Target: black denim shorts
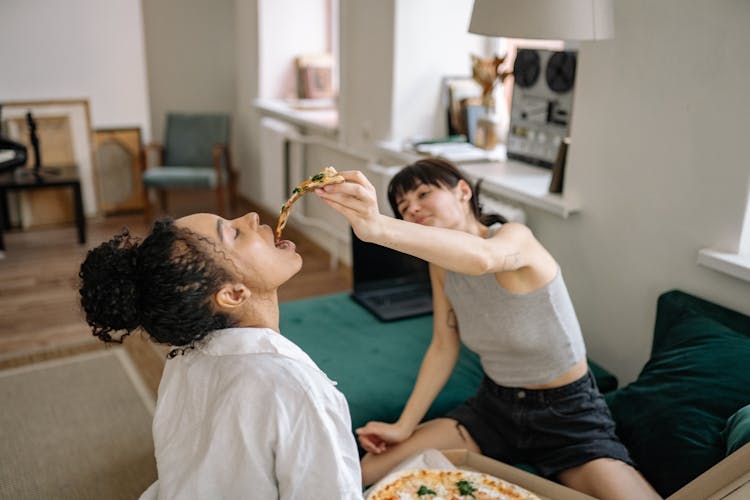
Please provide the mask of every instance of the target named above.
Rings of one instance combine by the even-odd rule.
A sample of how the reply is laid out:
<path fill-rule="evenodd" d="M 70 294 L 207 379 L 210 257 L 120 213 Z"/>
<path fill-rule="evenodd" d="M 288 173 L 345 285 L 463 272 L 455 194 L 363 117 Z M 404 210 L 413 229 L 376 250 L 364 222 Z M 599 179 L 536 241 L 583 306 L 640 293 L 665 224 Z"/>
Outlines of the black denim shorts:
<path fill-rule="evenodd" d="M 484 455 L 511 464 L 525 463 L 533 466 L 545 477 L 554 478 L 561 472 L 598 458 L 612 458 L 635 466 L 626 449 L 615 434 L 615 425 L 608 407 L 597 387 L 593 376 L 590 372 L 570 384 L 553 389 L 535 390 L 499 386 L 485 376 L 476 395 L 448 413 L 445 417 L 455 419 L 466 428 Z"/>

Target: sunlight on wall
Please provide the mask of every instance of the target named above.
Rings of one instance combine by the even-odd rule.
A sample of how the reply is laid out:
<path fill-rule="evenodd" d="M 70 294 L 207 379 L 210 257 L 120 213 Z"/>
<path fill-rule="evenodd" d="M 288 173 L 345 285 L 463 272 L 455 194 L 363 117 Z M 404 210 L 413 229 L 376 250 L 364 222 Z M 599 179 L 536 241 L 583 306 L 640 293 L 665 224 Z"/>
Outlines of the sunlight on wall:
<path fill-rule="evenodd" d="M 743 228 L 740 237 L 738 253 L 742 255 L 750 255 L 750 174 L 748 174 L 748 185 L 746 205 Z"/>

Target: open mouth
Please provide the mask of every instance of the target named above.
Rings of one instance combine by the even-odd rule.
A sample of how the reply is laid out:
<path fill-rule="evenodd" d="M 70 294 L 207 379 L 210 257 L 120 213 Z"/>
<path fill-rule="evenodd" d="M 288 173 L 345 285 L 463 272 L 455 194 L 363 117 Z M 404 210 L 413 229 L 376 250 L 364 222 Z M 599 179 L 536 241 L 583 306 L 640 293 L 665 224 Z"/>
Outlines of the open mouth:
<path fill-rule="evenodd" d="M 277 242 L 275 242 L 275 247 L 282 250 L 294 250 L 297 246 L 292 242 L 288 240 L 281 240 Z"/>

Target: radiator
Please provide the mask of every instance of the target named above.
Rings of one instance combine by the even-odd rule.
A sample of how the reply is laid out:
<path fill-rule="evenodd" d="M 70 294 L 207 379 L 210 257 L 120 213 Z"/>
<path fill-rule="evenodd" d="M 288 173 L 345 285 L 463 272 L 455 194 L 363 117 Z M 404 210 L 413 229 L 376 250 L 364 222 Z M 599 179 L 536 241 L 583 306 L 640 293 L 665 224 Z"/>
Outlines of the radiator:
<path fill-rule="evenodd" d="M 264 208 L 272 213 L 277 213 L 291 191 L 290 186 L 290 176 L 293 171 L 300 171 L 302 160 L 299 150 L 299 144 L 300 134 L 299 129 L 289 123 L 268 117 L 262 117 L 261 122 L 261 149 L 260 153 L 261 165 L 259 176 L 261 198 L 259 202 Z M 297 165 L 290 165 L 293 160 Z"/>
<path fill-rule="evenodd" d="M 526 220 L 526 215 L 524 210 L 517 206 L 509 204 L 490 195 L 483 193 L 479 194 L 479 200 L 483 213 L 494 213 L 504 216 L 509 221 L 525 224 Z"/>

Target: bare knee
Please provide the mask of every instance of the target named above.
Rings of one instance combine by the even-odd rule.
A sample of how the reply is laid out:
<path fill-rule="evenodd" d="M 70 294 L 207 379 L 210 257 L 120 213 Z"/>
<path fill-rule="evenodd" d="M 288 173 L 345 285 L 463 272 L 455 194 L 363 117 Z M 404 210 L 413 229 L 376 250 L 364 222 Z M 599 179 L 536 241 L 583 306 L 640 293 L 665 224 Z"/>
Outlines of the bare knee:
<path fill-rule="evenodd" d="M 635 468 L 621 461 L 610 458 L 599 458 L 573 468 L 564 471 L 559 474 L 559 480 L 567 486 L 595 497 L 607 500 L 615 500 L 619 499 L 628 500 L 632 498 L 647 499 L 656 499 L 661 498 L 651 486 Z"/>

